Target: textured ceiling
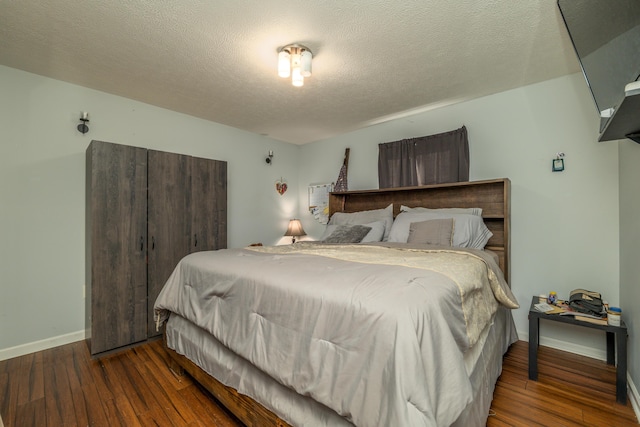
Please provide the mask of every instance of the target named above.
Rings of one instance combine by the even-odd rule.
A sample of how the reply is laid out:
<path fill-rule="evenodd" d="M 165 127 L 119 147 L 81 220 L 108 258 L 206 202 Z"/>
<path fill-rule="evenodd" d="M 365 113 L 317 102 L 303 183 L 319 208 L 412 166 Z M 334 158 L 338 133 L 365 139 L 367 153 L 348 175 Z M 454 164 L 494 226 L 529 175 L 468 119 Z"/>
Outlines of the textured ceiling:
<path fill-rule="evenodd" d="M 490 94 L 580 71 L 555 0 L 350 0 L 299 1 L 271 0 L 247 1 L 235 0 L 0 0 L 0 64 L 140 101 L 289 142 L 301 144 L 319 140 L 410 113 Z M 301 43 L 313 51 L 313 74 L 300 89 L 277 76 L 277 50 L 289 43 Z"/>

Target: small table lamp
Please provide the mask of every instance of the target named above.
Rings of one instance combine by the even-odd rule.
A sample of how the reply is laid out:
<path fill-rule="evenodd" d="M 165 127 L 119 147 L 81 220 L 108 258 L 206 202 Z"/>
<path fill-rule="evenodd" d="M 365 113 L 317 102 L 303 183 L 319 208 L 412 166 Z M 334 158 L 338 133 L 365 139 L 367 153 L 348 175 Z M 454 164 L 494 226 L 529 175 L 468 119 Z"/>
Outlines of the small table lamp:
<path fill-rule="evenodd" d="M 306 235 L 306 234 L 301 224 L 300 220 L 296 219 L 291 219 L 289 223 L 288 228 L 284 235 L 285 236 L 292 236 L 292 243 L 295 243 L 297 237 Z"/>

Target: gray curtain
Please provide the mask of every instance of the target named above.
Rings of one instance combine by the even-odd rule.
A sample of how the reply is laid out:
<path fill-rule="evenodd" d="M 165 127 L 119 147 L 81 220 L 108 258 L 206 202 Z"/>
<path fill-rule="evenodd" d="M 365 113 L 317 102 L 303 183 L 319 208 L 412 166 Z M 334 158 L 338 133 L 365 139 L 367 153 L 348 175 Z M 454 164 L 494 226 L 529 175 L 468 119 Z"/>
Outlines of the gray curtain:
<path fill-rule="evenodd" d="M 467 181 L 469 180 L 469 150 L 466 126 L 464 126 L 456 130 L 433 135 L 379 144 L 378 174 L 379 178 L 379 188 L 392 188 Z"/>

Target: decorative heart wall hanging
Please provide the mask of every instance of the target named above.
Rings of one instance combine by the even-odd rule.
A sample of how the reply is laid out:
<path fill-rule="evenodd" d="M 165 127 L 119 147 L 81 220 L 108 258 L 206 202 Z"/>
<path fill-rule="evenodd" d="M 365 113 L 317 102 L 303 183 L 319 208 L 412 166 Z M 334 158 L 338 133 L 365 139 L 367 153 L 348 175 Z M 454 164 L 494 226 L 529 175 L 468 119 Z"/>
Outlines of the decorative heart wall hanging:
<path fill-rule="evenodd" d="M 281 179 L 280 181 L 276 181 L 275 185 L 276 187 L 276 191 L 281 195 L 282 195 L 287 191 L 288 187 L 286 183 Z"/>

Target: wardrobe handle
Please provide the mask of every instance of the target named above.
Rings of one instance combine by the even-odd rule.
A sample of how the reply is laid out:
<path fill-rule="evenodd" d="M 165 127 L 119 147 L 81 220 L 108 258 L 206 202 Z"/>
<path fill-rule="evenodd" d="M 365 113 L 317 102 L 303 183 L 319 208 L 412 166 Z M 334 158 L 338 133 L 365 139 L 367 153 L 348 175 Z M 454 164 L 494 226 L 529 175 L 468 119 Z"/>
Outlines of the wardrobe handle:
<path fill-rule="evenodd" d="M 143 246 L 144 242 L 143 236 L 140 236 L 140 248 L 141 252 L 143 250 Z"/>
<path fill-rule="evenodd" d="M 156 237 L 152 236 L 152 250 L 156 249 L 155 248 L 155 238 Z"/>
<path fill-rule="evenodd" d="M 197 234 L 194 234 L 194 246 L 197 247 Z"/>

